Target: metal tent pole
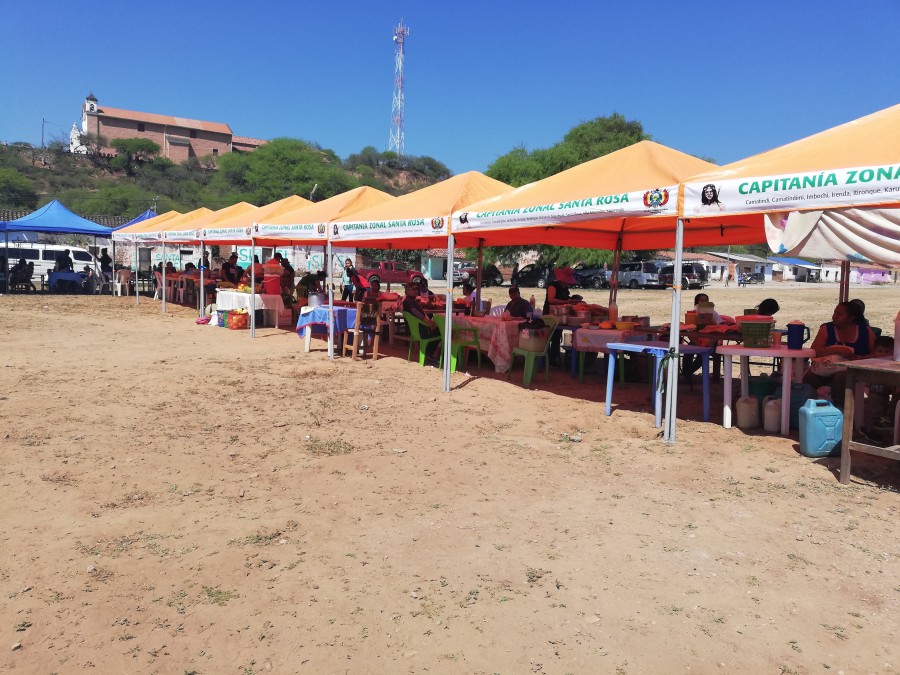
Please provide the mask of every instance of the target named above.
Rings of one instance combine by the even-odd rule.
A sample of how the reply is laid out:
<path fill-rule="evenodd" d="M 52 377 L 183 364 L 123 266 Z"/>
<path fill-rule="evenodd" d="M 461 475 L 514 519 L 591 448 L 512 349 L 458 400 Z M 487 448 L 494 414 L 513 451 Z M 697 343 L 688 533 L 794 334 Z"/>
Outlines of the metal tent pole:
<path fill-rule="evenodd" d="M 255 248 L 255 240 L 251 235 L 251 249 L 250 253 L 251 263 L 251 277 L 250 275 L 251 285 L 250 314 L 250 336 L 251 338 L 255 337 L 255 308 L 256 302 L 255 279 L 255 264 L 254 260 Z"/>
<path fill-rule="evenodd" d="M 8 238 L 9 234 L 8 229 L 4 228 L 5 242 L 5 269 L 4 274 L 5 292 L 8 296 L 9 292 L 9 278 L 10 274 L 9 257 L 9 245 L 8 247 L 9 240 Z"/>
<path fill-rule="evenodd" d="M 330 360 L 335 360 L 334 341 L 334 293 L 333 284 L 329 278 L 328 290 L 328 355 Z M 331 241 L 329 240 L 326 245 L 326 268 L 328 271 L 328 277 L 331 277 L 332 263 L 332 253 L 333 253 Z M 309 325 L 306 330 L 312 330 Z"/>
<path fill-rule="evenodd" d="M 664 442 L 672 444 L 676 442 L 677 393 L 679 372 L 680 314 L 683 242 L 684 222 L 680 217 L 677 221 L 673 282 L 673 292 L 670 325 L 668 376 L 665 405 Z M 660 373 L 659 379 L 663 378 Z"/>
<path fill-rule="evenodd" d="M 205 315 L 205 309 L 206 305 L 205 300 L 205 282 L 204 278 L 205 272 L 205 267 L 204 263 L 205 257 L 205 243 L 201 240 L 200 244 L 201 258 L 199 268 L 200 266 L 200 287 L 198 292 L 199 302 L 199 311 L 201 317 Z"/>
<path fill-rule="evenodd" d="M 140 305 L 140 301 L 139 266 L 139 260 L 138 245 L 137 240 L 134 240 L 134 257 L 135 262 L 134 266 L 135 284 L 135 297 L 136 305 Z"/>
<path fill-rule="evenodd" d="M 116 246 L 115 239 L 111 239 L 112 245 L 112 258 L 111 279 L 109 280 L 110 286 L 110 295 L 113 295 L 113 284 L 115 283 L 116 271 L 115 267 L 116 255 Z M 102 274 L 102 268 L 101 271 Z"/>
<path fill-rule="evenodd" d="M 483 253 L 484 239 L 478 239 L 476 279 L 476 295 L 474 307 L 476 310 L 481 311 L 481 288 L 483 280 Z"/>
<path fill-rule="evenodd" d="M 452 297 L 453 286 L 452 269 L 452 261 L 454 257 L 454 238 L 452 234 L 448 236 L 448 272 L 446 281 L 447 285 L 446 296 L 444 341 L 442 346 L 443 354 L 443 391 L 449 393 L 451 389 L 451 374 L 450 370 L 451 364 L 452 317 L 452 306 L 453 302 Z"/>
<path fill-rule="evenodd" d="M 162 246 L 162 273 L 161 302 L 162 300 L 161 309 L 161 313 L 166 313 L 166 265 L 166 246 L 163 239 Z"/>

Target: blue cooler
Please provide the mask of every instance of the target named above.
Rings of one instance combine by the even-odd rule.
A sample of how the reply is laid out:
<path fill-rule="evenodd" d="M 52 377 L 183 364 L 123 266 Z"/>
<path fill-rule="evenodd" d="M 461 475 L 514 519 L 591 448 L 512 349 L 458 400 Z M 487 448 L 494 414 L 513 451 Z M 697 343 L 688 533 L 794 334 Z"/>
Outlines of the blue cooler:
<path fill-rule="evenodd" d="M 816 458 L 836 455 L 840 454 L 840 446 L 843 427 L 843 413 L 829 401 L 810 399 L 799 410 L 799 425 L 800 453 L 807 457 Z"/>

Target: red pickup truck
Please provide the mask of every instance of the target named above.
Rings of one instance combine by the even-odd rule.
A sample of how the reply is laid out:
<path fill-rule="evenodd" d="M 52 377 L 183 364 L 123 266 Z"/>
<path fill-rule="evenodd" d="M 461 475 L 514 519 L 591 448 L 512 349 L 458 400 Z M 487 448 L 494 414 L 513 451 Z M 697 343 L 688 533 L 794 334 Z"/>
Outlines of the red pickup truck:
<path fill-rule="evenodd" d="M 358 273 L 369 282 L 378 281 L 384 284 L 388 283 L 397 284 L 405 284 L 411 282 L 418 282 L 424 279 L 424 275 L 418 271 L 407 268 L 405 264 L 398 262 L 376 262 L 372 268 L 359 268 Z"/>

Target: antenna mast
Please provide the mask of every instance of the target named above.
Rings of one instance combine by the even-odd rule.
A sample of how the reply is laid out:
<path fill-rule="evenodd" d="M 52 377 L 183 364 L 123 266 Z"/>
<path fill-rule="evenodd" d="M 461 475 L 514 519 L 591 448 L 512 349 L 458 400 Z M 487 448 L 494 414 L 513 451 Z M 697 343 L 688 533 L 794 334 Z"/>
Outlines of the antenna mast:
<path fill-rule="evenodd" d="M 404 45 L 405 39 L 409 34 L 409 27 L 404 25 L 402 19 L 394 30 L 393 40 L 396 44 L 395 55 L 395 72 L 393 90 L 391 124 L 388 150 L 396 152 L 399 157 L 403 157 L 405 144 L 404 123 L 404 60 L 405 50 Z"/>

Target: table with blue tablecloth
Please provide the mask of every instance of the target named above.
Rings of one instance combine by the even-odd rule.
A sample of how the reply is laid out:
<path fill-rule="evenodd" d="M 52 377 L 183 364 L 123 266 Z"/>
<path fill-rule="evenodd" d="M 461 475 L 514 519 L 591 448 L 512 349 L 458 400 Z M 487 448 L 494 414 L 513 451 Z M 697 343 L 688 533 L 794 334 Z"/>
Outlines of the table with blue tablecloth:
<path fill-rule="evenodd" d="M 299 336 L 305 338 L 305 351 L 310 351 L 310 338 L 314 334 L 327 336 L 330 319 L 330 311 L 328 306 L 319 306 L 307 311 L 301 311 L 298 320 L 296 329 Z M 357 312 L 356 308 L 334 307 L 334 334 L 336 338 L 349 328 L 355 326 Z"/>
<path fill-rule="evenodd" d="M 80 273 L 68 271 L 57 272 L 53 271 L 48 274 L 48 285 L 51 291 L 56 290 L 57 284 L 60 282 L 69 282 L 77 285 L 78 290 L 82 290 L 85 277 Z"/>

